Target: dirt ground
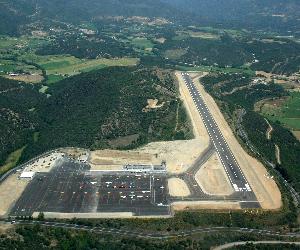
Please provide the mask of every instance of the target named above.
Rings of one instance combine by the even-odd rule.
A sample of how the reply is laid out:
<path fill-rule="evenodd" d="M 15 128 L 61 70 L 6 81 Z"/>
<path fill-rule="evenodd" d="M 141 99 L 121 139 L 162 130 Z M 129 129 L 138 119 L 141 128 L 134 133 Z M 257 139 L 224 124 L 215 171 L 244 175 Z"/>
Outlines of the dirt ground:
<path fill-rule="evenodd" d="M 267 81 L 267 82 L 271 82 L 273 74 L 272 73 L 268 73 L 263 71 L 257 71 L 255 72 L 257 76 L 261 76 L 260 75 L 265 77 Z"/>
<path fill-rule="evenodd" d="M 165 43 L 166 39 L 167 38 L 161 37 L 159 38 L 153 39 L 156 41 L 162 44 Z"/>
<path fill-rule="evenodd" d="M 146 152 L 152 154 L 157 157 L 155 159 L 159 165 L 162 161 L 166 161 L 167 167 L 168 172 L 173 173 L 181 173 L 186 171 L 194 162 L 198 157 L 207 147 L 209 142 L 206 140 L 192 139 L 194 140 L 177 141 L 163 142 L 159 142 L 151 143 L 137 150 L 140 152 Z"/>
<path fill-rule="evenodd" d="M 39 75 L 21 75 L 17 76 L 5 76 L 6 78 L 18 81 L 22 81 L 28 83 L 39 83 L 44 79 L 43 76 Z"/>
<path fill-rule="evenodd" d="M 158 100 L 156 99 L 147 99 L 147 106 L 141 111 L 146 112 L 147 112 L 151 110 L 152 109 L 157 109 L 163 107 L 164 103 L 165 104 L 164 102 L 160 104 L 158 104 Z"/>
<path fill-rule="evenodd" d="M 225 209 L 236 210 L 241 209 L 239 202 L 219 201 L 195 201 L 187 202 L 189 201 L 185 201 L 183 202 L 176 202 L 172 203 L 172 209 L 175 211 L 185 210 L 196 209 Z"/>
<path fill-rule="evenodd" d="M 268 174 L 266 169 L 261 162 L 247 154 L 238 142 L 226 121 L 212 97 L 206 93 L 202 85 L 197 83 L 197 87 L 209 108 L 220 129 L 222 133 L 233 153 L 249 183 L 256 195 L 263 209 L 278 209 L 282 206 L 281 198 L 281 194 L 279 190 L 277 185 L 273 179 L 267 179 L 266 177 Z"/>
<path fill-rule="evenodd" d="M 3 234 L 7 233 L 8 231 L 14 228 L 14 225 L 10 224 L 8 224 L 0 223 L 0 235 Z"/>
<path fill-rule="evenodd" d="M 278 145 L 276 143 L 275 145 L 275 151 L 276 159 L 278 164 L 281 164 L 280 149 Z"/>
<path fill-rule="evenodd" d="M 269 127 L 268 128 L 266 132 L 266 137 L 269 141 L 271 139 L 271 135 L 273 131 L 273 128 L 267 119 L 264 120 L 267 122 L 267 123 Z"/>
<path fill-rule="evenodd" d="M 296 138 L 300 141 L 300 131 L 292 131 L 292 132 Z"/>
<path fill-rule="evenodd" d="M 177 197 L 185 197 L 190 195 L 190 191 L 187 185 L 184 180 L 183 180 L 179 178 L 170 178 L 169 180 L 168 178 L 168 182 L 169 192 L 170 196 Z"/>
<path fill-rule="evenodd" d="M 154 157 L 155 156 L 148 153 L 142 153 L 134 151 L 128 151 L 108 150 L 99 150 L 95 151 L 92 151 L 89 158 L 89 162 L 91 165 L 91 170 L 119 170 L 121 169 L 123 165 L 130 164 L 138 164 L 136 163 L 145 164 L 159 164 L 162 162 L 156 161 L 155 161 Z"/>
<path fill-rule="evenodd" d="M 145 146 L 135 150 L 128 151 L 106 150 L 102 150 L 92 151 L 90 157 L 89 162 L 91 165 L 91 170 L 101 170 L 105 169 L 116 170 L 120 169 L 125 164 L 149 164 L 160 165 L 165 160 L 167 164 L 167 170 L 172 173 L 182 173 L 187 169 L 208 146 L 208 138 L 202 138 L 204 140 L 198 139 L 178 141 L 156 142 L 150 143 Z"/>
<path fill-rule="evenodd" d="M 217 154 L 218 153 L 214 153 L 207 162 L 203 164 L 203 165 L 200 169 L 196 174 L 196 180 L 199 185 L 205 193 L 212 195 L 229 195 L 233 193 L 234 191 L 232 187 L 224 169 Z"/>
<path fill-rule="evenodd" d="M 15 174 L 9 176 L 0 186 L 0 218 L 6 215 L 7 212 L 13 205 L 21 195 L 24 190 L 29 182 L 29 180 L 23 180 L 25 179 L 20 180 L 18 179 L 19 175 L 19 173 L 15 173 Z"/>

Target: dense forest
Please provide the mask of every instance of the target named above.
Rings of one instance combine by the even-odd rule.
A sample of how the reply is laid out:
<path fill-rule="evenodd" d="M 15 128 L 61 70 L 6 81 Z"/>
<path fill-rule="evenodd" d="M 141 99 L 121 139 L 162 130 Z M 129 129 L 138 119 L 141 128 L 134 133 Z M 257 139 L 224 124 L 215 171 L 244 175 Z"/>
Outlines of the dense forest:
<path fill-rule="evenodd" d="M 8 155 L 8 154 L 25 145 L 31 140 L 33 133 L 38 127 L 39 121 L 34 109 L 41 104 L 44 99 L 38 91 L 38 89 L 31 85 L 10 80 L 4 78 L 0 78 L 0 133 L 1 137 L 0 144 L 0 163 L 4 162 Z"/>
<path fill-rule="evenodd" d="M 213 26 L 221 28 L 231 28 L 253 30 L 263 30 L 269 32 L 276 32 L 287 35 L 291 32 L 297 32 L 299 29 L 299 5 L 297 0 L 269 0 L 265 1 L 251 0 L 244 1 L 232 0 L 228 1 L 222 0 L 202 0 L 204 1 L 190 0 L 186 1 L 180 0 L 157 0 L 153 1 L 145 0 L 141 1 L 137 0 L 128 0 L 124 1 L 116 0 L 103 0 L 99 1 L 95 0 L 88 1 L 70 0 L 67 2 L 56 0 L 49 1 L 47 0 L 3 0 L 0 4 L 1 8 L 0 13 L 0 32 L 3 34 L 20 34 L 23 25 L 32 22 L 50 19 L 55 19 L 59 21 L 78 23 L 82 21 L 90 21 L 98 18 L 102 16 L 132 16 L 163 17 L 175 22 L 188 25 L 201 23 L 205 26 Z"/>
<path fill-rule="evenodd" d="M 37 225 L 33 226 L 19 226 L 15 229 L 12 229 L 5 234 L 0 235 L 0 249 L 20 249 L 24 250 L 35 249 L 73 249 L 84 250 L 88 249 L 115 250 L 123 249 L 150 250 L 157 250 L 161 249 L 172 250 L 197 249 L 211 249 L 211 247 L 223 244 L 229 241 L 256 240 L 266 239 L 266 237 L 254 234 L 250 235 L 239 233 L 229 232 L 208 234 L 204 233 L 195 235 L 190 237 L 186 236 L 176 237 L 161 240 L 159 239 L 152 239 L 128 237 L 120 235 L 95 233 L 91 233 L 86 231 L 74 230 L 68 230 L 60 228 L 49 228 Z M 267 237 L 267 239 L 272 239 L 271 237 Z"/>
<path fill-rule="evenodd" d="M 242 0 L 244 1 L 236 0 L 163 0 L 163 1 L 183 10 L 188 11 L 198 18 L 198 22 L 201 22 L 205 25 L 212 25 L 225 28 L 232 28 L 252 30 L 254 31 L 261 30 L 272 32 L 279 32 L 287 34 L 298 32 L 300 23 L 299 18 L 300 9 L 298 0 Z"/>
<path fill-rule="evenodd" d="M 75 34 L 67 35 L 63 34 L 58 37 L 49 44 L 37 50 L 37 54 L 42 55 L 47 55 L 68 54 L 72 55 L 78 58 L 86 58 L 90 59 L 101 58 L 112 58 L 128 56 L 132 57 L 136 54 L 132 48 L 126 46 L 122 43 L 115 40 L 108 36 L 98 36 L 90 37 L 86 36 L 84 37 L 79 34 Z"/>
<path fill-rule="evenodd" d="M 94 71 L 65 79 L 51 86 L 48 90 L 48 97 L 44 94 L 40 94 L 33 85 L 21 83 L 1 78 L 0 104 L 1 108 L 1 162 L 3 163 L 9 153 L 28 144 L 23 155 L 24 160 L 50 149 L 65 146 L 74 146 L 90 148 L 111 148 L 110 141 L 120 137 L 134 135 L 135 139 L 122 147 L 131 147 L 159 140 L 190 139 L 192 134 L 186 114 L 182 103 L 178 96 L 173 77 L 169 72 L 156 69 L 146 69 L 142 67 L 110 67 L 110 68 Z M 157 99 L 159 107 L 151 109 L 146 109 L 148 99 Z M 38 138 L 33 138 L 34 133 L 38 133 Z"/>
<path fill-rule="evenodd" d="M 235 37 L 228 34 L 224 34 L 218 39 L 207 39 L 191 37 L 184 37 L 180 40 L 170 39 L 164 43 L 156 46 L 157 51 L 156 53 L 162 57 L 168 57 L 168 52 L 178 53 L 176 58 L 167 58 L 174 61 L 187 63 L 197 65 L 202 65 L 209 66 L 214 65 L 225 68 L 226 67 L 241 67 L 249 63 L 250 70 L 270 72 L 276 74 L 284 74 L 289 75 L 299 71 L 300 67 L 300 57 L 298 56 L 300 52 L 300 44 L 289 40 L 280 41 L 264 39 L 258 39 L 254 37 L 242 36 L 244 37 Z"/>

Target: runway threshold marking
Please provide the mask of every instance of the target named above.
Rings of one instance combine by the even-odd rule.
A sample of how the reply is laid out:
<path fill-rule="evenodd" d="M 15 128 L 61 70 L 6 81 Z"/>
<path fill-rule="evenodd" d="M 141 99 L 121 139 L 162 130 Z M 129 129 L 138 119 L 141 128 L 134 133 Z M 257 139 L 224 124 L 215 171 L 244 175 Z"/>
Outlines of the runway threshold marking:
<path fill-rule="evenodd" d="M 236 191 L 252 191 L 240 167 L 235 158 L 226 141 L 224 137 L 212 116 L 209 111 L 208 107 L 207 106 L 200 94 L 198 90 L 192 85 L 194 80 L 190 79 L 188 80 L 190 80 L 189 84 L 186 78 L 184 77 L 188 77 L 190 76 L 186 73 L 181 73 L 181 74 L 188 89 L 205 126 L 208 133 L 213 143 L 218 154 L 225 171 L 231 183 L 235 190 Z M 231 177 L 229 173 L 228 174 L 227 166 L 224 162 L 222 158 L 223 158 L 217 146 L 214 138 L 211 134 L 209 129 L 208 128 L 206 123 L 210 123 L 208 124 L 212 128 L 213 124 L 216 128 L 211 130 L 215 135 L 216 131 L 220 133 L 221 139 L 216 135 L 217 140 L 221 146 L 223 141 L 227 150 L 235 164 L 238 170 L 240 175 L 242 178 L 241 182 L 244 182 L 245 187 L 238 187 L 236 183 L 233 182 Z M 231 169 L 232 173 L 235 178 L 239 178 L 238 177 L 236 173 L 233 169 L 232 164 L 229 164 L 229 169 Z M 203 110 L 204 116 L 208 119 L 204 119 L 199 107 Z M 229 158 L 227 154 L 225 156 L 228 161 L 230 159 Z M 222 146 L 222 151 L 225 152 L 225 150 Z M 207 111 L 204 110 L 203 106 L 205 107 Z M 208 113 L 211 117 L 208 118 Z"/>

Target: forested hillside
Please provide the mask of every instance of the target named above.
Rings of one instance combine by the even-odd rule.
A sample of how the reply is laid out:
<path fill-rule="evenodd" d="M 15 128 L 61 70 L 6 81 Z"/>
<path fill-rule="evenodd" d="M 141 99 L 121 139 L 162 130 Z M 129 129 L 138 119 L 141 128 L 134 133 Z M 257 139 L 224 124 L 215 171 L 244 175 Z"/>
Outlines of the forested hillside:
<path fill-rule="evenodd" d="M 16 35 L 20 34 L 20 30 L 23 25 L 27 24 L 30 20 L 29 16 L 33 14 L 35 9 L 34 10 L 34 5 L 32 1 L 22 0 L 1 0 L 0 3 L 0 34 L 11 35 Z"/>
<path fill-rule="evenodd" d="M 1 141 L 0 162 L 3 163 L 8 154 L 28 144 L 23 154 L 23 159 L 27 159 L 50 149 L 65 146 L 75 146 L 89 148 L 129 148 L 153 141 L 191 138 L 192 134 L 182 102 L 178 97 L 178 93 L 172 75 L 167 71 L 162 71 L 158 69 L 147 69 L 140 67 L 112 67 L 91 72 L 68 78 L 50 86 L 48 90 L 48 98 L 32 85 L 0 78 L 0 127 Z M 149 100 L 157 100 L 157 106 L 149 107 Z M 120 143 L 115 142 L 119 138 L 126 138 Z"/>
<path fill-rule="evenodd" d="M 266 0 L 262 1 L 254 0 L 243 0 L 245 1 L 233 0 L 228 1 L 222 0 L 160 0 L 90 0 L 70 0 L 66 1 L 54 0 L 50 1 L 46 0 L 2 0 L 0 3 L 0 32 L 3 34 L 18 34 L 22 26 L 30 22 L 42 22 L 46 20 L 56 20 L 75 24 L 84 21 L 90 21 L 95 20 L 104 16 L 126 16 L 164 17 L 177 23 L 211 25 L 221 27 L 234 28 L 243 28 L 251 30 L 260 29 L 268 31 L 274 31 L 285 34 L 299 31 L 300 22 L 299 19 L 300 8 L 297 0 Z"/>
<path fill-rule="evenodd" d="M 40 94 L 37 89 L 30 85 L 10 80 L 4 78 L 0 78 L 0 163 L 4 162 L 8 155 L 10 153 L 28 144 L 32 139 L 33 133 L 38 127 L 39 122 L 35 110 L 41 103 L 44 98 Z"/>
<path fill-rule="evenodd" d="M 165 2 L 176 7 L 192 13 L 201 21 L 209 25 L 213 24 L 219 26 L 235 28 L 243 28 L 253 30 L 262 29 L 264 30 L 282 32 L 288 34 L 290 33 L 287 31 L 295 32 L 299 31 L 300 23 L 299 19 L 300 15 L 300 6 L 298 0 L 222 0 L 162 0 Z"/>

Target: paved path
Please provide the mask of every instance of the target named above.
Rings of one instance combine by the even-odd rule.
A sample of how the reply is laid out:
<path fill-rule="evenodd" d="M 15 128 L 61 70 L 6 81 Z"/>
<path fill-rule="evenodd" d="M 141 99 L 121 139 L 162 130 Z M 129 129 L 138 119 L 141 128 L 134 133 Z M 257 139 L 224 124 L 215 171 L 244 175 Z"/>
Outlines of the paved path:
<path fill-rule="evenodd" d="M 231 248 L 235 246 L 242 246 L 250 243 L 255 245 L 258 244 L 266 244 L 271 245 L 276 244 L 276 245 L 280 244 L 284 245 L 288 244 L 290 245 L 294 244 L 295 245 L 300 246 L 300 242 L 295 242 L 277 241 L 243 241 L 239 242 L 233 242 L 218 246 L 214 248 L 211 249 L 216 250 L 220 250 L 227 249 Z"/>

